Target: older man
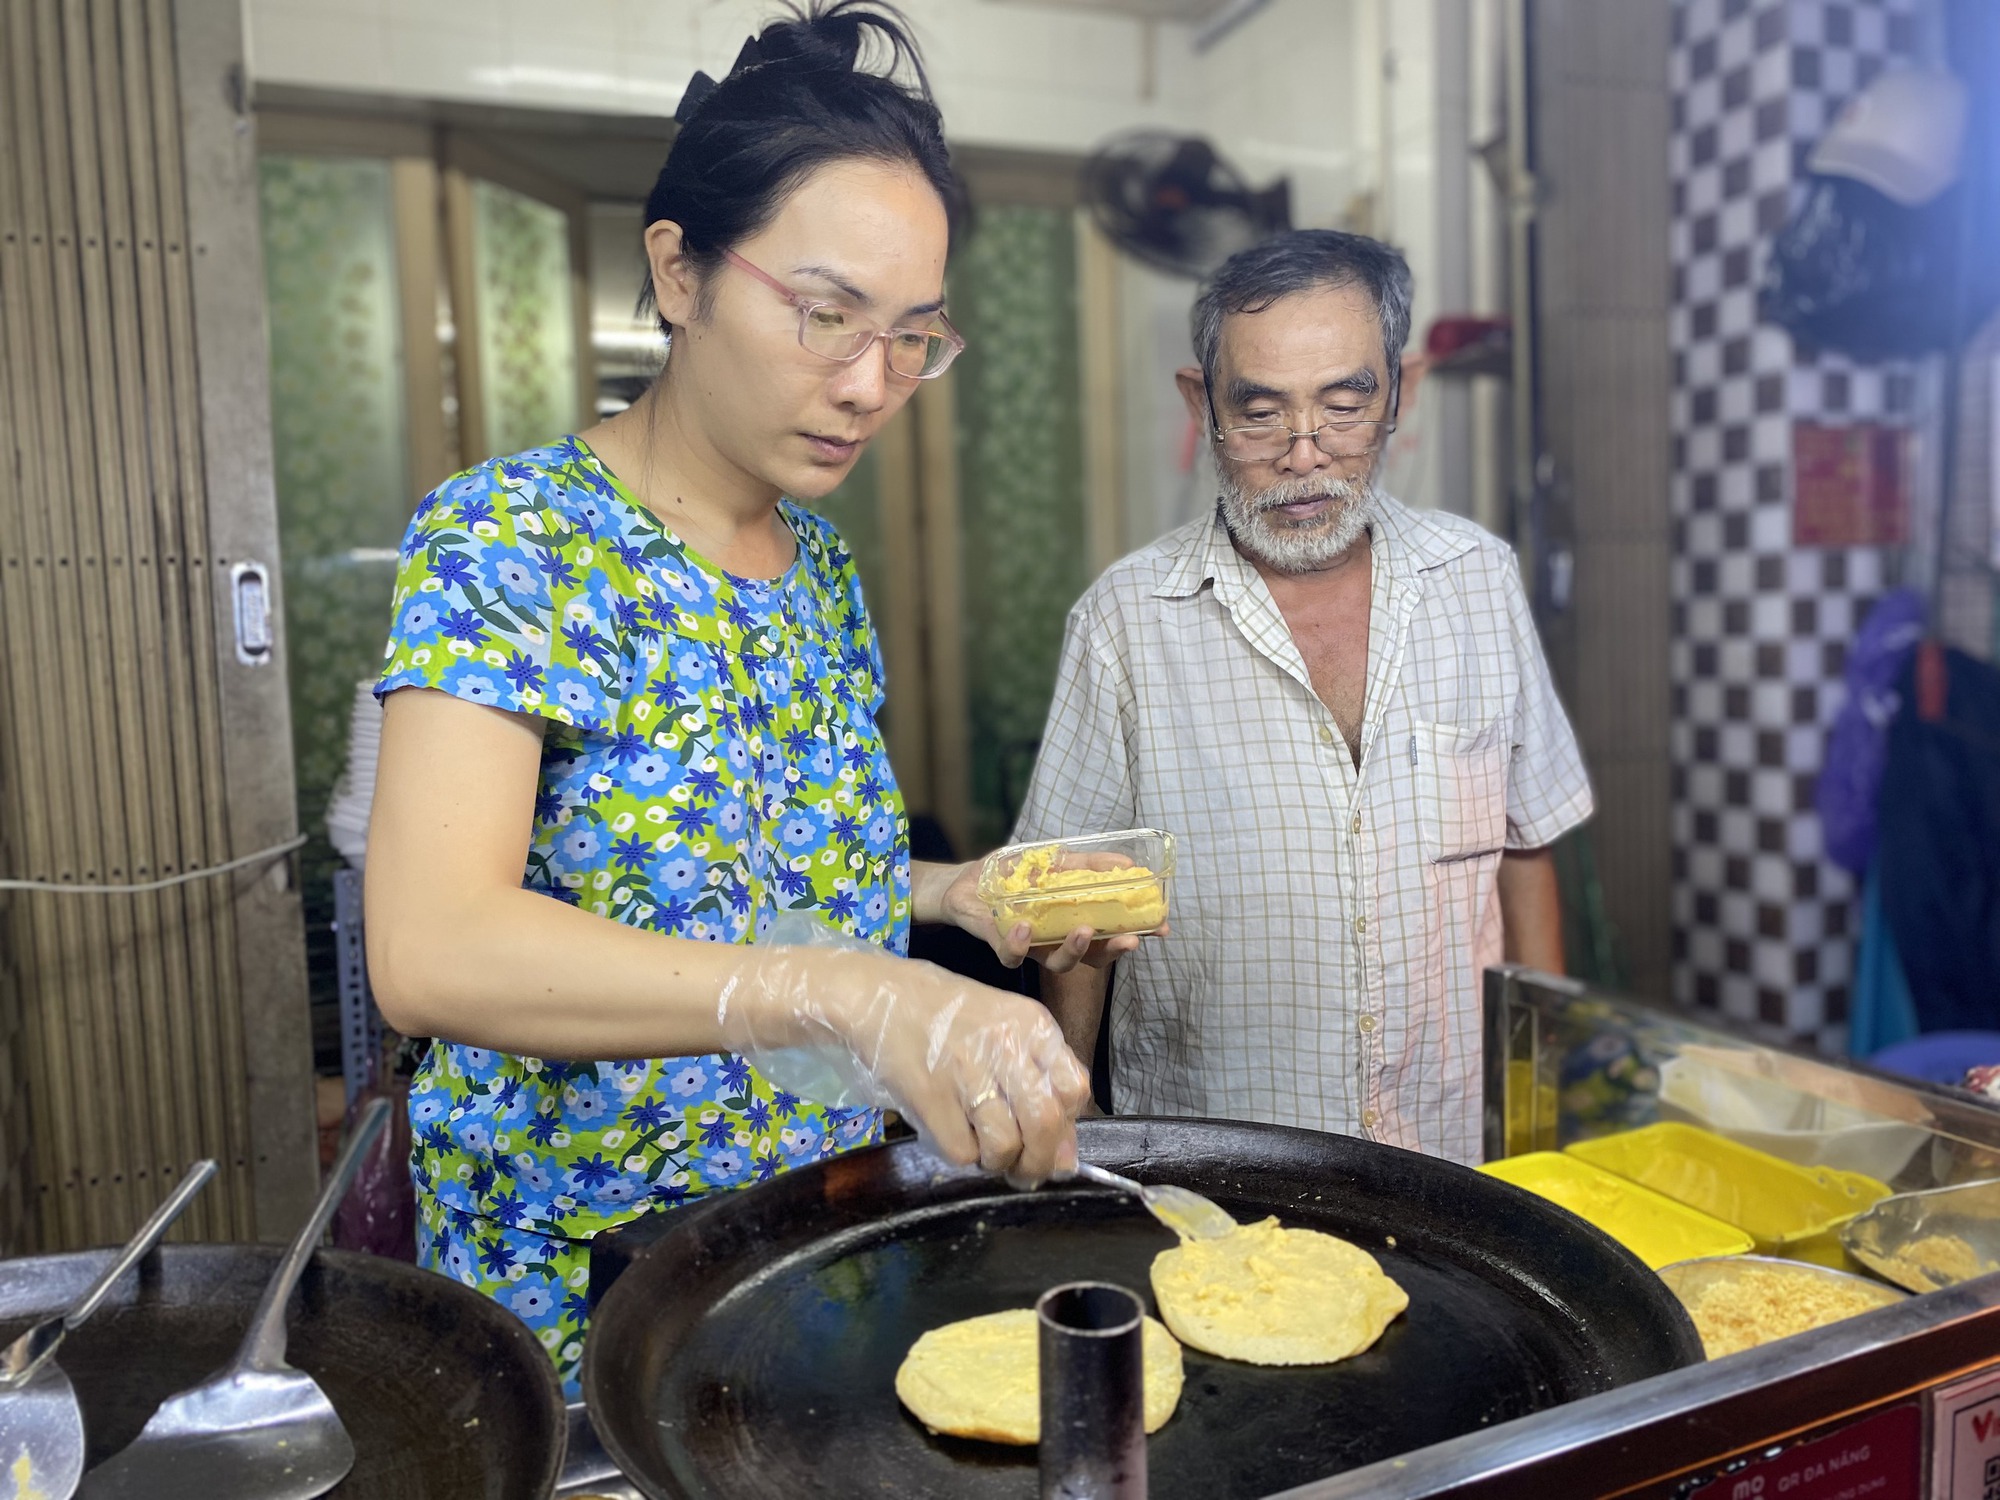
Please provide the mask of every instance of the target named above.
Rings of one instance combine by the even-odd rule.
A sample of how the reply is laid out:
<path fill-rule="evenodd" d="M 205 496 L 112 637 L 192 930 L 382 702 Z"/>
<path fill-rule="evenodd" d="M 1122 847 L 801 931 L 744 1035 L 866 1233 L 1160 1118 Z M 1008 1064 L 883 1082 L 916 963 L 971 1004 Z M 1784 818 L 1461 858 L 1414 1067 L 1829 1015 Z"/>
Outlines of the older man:
<path fill-rule="evenodd" d="M 1216 511 L 1108 569 L 1071 612 L 1053 708 L 1016 837 L 1037 839 L 1135 825 L 1164 827 L 1181 839 L 1169 934 L 1119 962 L 1111 1012 L 1114 1106 L 1122 1112 L 1237 1117 L 1345 1132 L 1466 1161 L 1480 1157 L 1480 971 L 1503 958 L 1560 970 L 1559 906 L 1549 843 L 1590 815 L 1593 802 L 1574 736 L 1554 693 L 1512 551 L 1464 519 L 1407 508 L 1374 487 L 1385 439 L 1394 427 L 1410 304 L 1409 268 L 1389 246 L 1335 231 L 1293 231 L 1233 257 L 1201 292 L 1192 320 L 1200 367 L 1179 372 L 1182 395 L 1213 443 L 1222 488 Z M 1078 1053 L 1089 1057 L 1105 1005 L 1104 972 L 1086 968 L 1044 978 L 1044 992 Z"/>

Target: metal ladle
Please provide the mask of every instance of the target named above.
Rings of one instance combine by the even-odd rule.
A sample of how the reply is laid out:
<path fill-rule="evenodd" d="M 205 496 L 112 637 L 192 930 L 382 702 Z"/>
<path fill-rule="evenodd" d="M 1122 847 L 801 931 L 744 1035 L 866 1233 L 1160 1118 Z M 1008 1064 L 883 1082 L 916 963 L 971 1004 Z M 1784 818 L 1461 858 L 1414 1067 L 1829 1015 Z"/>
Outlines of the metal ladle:
<path fill-rule="evenodd" d="M 1240 1225 L 1211 1200 L 1189 1189 L 1175 1185 L 1145 1185 L 1087 1162 L 1078 1162 L 1077 1177 L 1136 1196 L 1154 1217 L 1184 1240 L 1217 1239 L 1234 1232 Z"/>
<path fill-rule="evenodd" d="M 363 1113 L 336 1162 L 312 1214 L 286 1252 L 265 1291 L 235 1360 L 204 1382 L 163 1401 L 134 1442 L 85 1476 L 81 1492 L 86 1500 L 315 1500 L 344 1479 L 356 1461 L 352 1441 L 323 1390 L 310 1376 L 285 1364 L 287 1307 L 300 1276 L 386 1118 L 389 1102 L 378 1098 Z"/>
<path fill-rule="evenodd" d="M 13 1485 L 0 1491 L 11 1500 L 35 1496 L 48 1500 L 70 1500 L 83 1473 L 87 1443 L 80 1409 L 73 1385 L 54 1357 L 66 1334 L 90 1318 L 119 1279 L 152 1249 L 217 1169 L 212 1159 L 195 1162 L 174 1190 L 77 1301 L 63 1313 L 39 1321 L 0 1352 L 0 1486 Z"/>
<path fill-rule="evenodd" d="M 1983 1180 L 1898 1194 L 1882 1199 L 1840 1227 L 1839 1238 L 1850 1254 L 1882 1278 L 1921 1295 L 2000 1270 L 2000 1180 Z"/>

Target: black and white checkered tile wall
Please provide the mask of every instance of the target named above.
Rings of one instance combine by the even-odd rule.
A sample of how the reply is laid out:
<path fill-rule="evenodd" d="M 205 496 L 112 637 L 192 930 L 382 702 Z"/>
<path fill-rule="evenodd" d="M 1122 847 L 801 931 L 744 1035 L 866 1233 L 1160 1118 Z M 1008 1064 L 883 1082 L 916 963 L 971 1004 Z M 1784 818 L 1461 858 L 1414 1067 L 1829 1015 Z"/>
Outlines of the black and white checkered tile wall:
<path fill-rule="evenodd" d="M 1676 0 L 1670 169 L 1673 183 L 1675 518 L 1673 683 L 1675 999 L 1769 1026 L 1837 1052 L 1844 1043 L 1857 913 L 1852 882 L 1824 859 L 1811 799 L 1827 726 L 1839 705 L 1845 646 L 1885 579 L 1881 551 L 1792 545 L 1792 423 L 1898 420 L 1911 404 L 1914 380 L 1907 369 L 1797 356 L 1786 332 L 1757 321 L 1754 289 L 1773 238 L 1796 202 L 1809 151 L 1845 101 L 1894 58 L 1916 52 L 1926 0 Z"/>

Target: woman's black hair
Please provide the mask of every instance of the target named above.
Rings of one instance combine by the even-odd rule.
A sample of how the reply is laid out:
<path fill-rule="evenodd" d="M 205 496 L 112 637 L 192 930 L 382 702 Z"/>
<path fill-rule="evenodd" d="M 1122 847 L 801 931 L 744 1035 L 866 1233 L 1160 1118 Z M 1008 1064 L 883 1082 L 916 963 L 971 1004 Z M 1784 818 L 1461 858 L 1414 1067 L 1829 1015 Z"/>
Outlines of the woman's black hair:
<path fill-rule="evenodd" d="M 684 255 L 704 279 L 720 265 L 724 253 L 762 229 L 809 174 L 832 161 L 860 159 L 913 165 L 936 189 L 954 223 L 961 198 L 937 108 L 906 20 L 889 5 L 851 0 L 812 0 L 747 41 L 730 73 L 718 83 L 697 72 L 676 115 L 682 125 L 645 205 L 645 225 L 668 219 L 682 227 Z M 862 56 L 871 31 L 887 60 L 883 71 L 862 68 Z M 642 310 L 653 304 L 650 276 L 640 298 Z M 905 67 L 912 81 L 905 83 L 893 75 Z"/>

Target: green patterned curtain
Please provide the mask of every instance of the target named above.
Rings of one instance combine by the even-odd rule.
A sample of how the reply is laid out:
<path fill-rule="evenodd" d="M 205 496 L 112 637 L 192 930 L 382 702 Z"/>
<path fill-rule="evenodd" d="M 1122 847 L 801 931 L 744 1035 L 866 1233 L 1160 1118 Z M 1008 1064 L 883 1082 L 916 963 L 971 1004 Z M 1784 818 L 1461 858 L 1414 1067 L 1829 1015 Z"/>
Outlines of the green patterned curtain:
<path fill-rule="evenodd" d="M 262 226 L 269 318 L 272 419 L 300 828 L 311 838 L 303 860 L 314 999 L 331 1004 L 337 991 L 330 947 L 331 876 L 339 861 L 325 835 L 325 813 L 335 780 L 344 767 L 355 684 L 378 672 L 393 585 L 395 549 L 415 499 L 410 490 L 390 168 L 385 160 L 273 155 L 260 162 Z"/>
<path fill-rule="evenodd" d="M 1069 211 L 1041 207 L 1000 206 L 981 209 L 975 231 L 954 262 L 950 278 L 951 315 L 969 343 L 955 370 L 962 516 L 966 667 L 970 713 L 975 837 L 987 848 L 1006 839 L 1024 793 L 1049 707 L 1067 612 L 1087 584 L 1074 227 Z"/>
<path fill-rule="evenodd" d="M 569 222 L 560 210 L 488 181 L 474 181 L 474 258 L 486 439 L 492 454 L 508 454 L 544 444 L 573 431 L 578 422 L 575 311 L 571 278 Z"/>
<path fill-rule="evenodd" d="M 878 617 L 886 602 L 888 585 L 883 574 L 882 536 L 876 452 L 872 446 L 864 452 L 843 483 L 829 495 L 810 504 L 810 508 L 831 522 L 854 558 L 872 614 Z"/>

